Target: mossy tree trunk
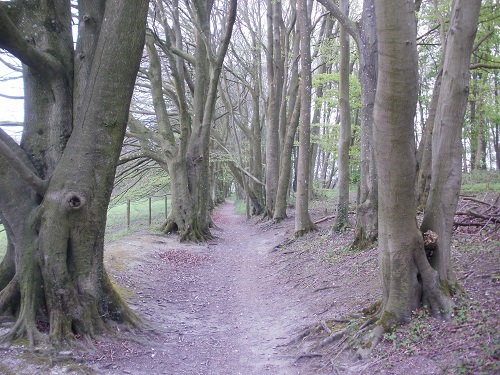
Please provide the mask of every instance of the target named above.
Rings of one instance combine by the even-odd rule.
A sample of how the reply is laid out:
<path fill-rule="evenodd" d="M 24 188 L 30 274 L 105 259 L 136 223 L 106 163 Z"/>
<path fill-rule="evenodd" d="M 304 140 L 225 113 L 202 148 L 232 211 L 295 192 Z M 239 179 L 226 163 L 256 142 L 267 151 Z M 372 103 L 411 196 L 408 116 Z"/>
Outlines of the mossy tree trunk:
<path fill-rule="evenodd" d="M 74 341 L 76 335 L 91 337 L 107 331 L 109 322 L 113 320 L 137 327 L 141 322 L 113 289 L 103 266 L 103 247 L 107 208 L 113 184 L 116 166 L 125 131 L 130 101 L 143 46 L 148 0 L 137 0 L 124 2 L 112 1 L 78 4 L 79 34 L 75 52 L 73 48 L 71 6 L 70 1 L 29 4 L 14 3 L 0 4 L 0 46 L 19 58 L 24 63 L 25 119 L 23 136 L 20 147 L 4 133 L 0 131 L 0 216 L 7 229 L 9 248 L 1 267 L 7 267 L 12 278 L 7 285 L 2 281 L 0 296 L 0 311 L 14 313 L 17 319 L 16 324 L 2 340 L 7 342 L 16 337 L 27 337 L 31 344 L 49 340 L 56 346 Z M 42 334 L 37 327 L 39 320 L 50 324 L 48 337 Z"/>

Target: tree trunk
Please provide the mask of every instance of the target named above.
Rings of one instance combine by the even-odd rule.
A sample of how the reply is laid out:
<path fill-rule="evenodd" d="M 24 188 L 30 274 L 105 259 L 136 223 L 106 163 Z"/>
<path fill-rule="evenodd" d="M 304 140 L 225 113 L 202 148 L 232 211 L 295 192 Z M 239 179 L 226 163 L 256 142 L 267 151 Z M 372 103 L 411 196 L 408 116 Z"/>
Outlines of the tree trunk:
<path fill-rule="evenodd" d="M 292 150 L 299 122 L 300 108 L 299 87 L 299 82 L 298 61 L 300 57 L 300 33 L 297 26 L 297 31 L 293 33 L 293 61 L 292 65 L 289 92 L 289 110 L 286 122 L 286 132 L 283 140 L 281 149 L 279 174 L 273 218 L 273 222 L 279 222 L 287 217 L 286 211 L 287 205 L 287 197 L 289 188 L 292 165 Z"/>
<path fill-rule="evenodd" d="M 212 48 L 213 38 L 210 28 L 210 21 L 213 5 L 212 1 L 196 2 L 191 10 L 193 19 L 197 22 L 194 31 L 194 57 L 182 52 L 183 45 L 179 15 L 178 2 L 174 2 L 172 13 L 172 30 L 161 5 L 164 36 L 153 33 L 146 39 L 149 58 L 149 68 L 148 73 L 158 129 L 150 129 L 134 119 L 130 119 L 130 127 L 133 135 L 141 141 L 142 153 L 157 162 L 163 167 L 167 166 L 172 182 L 172 201 L 174 205 L 171 215 L 162 226 L 162 230 L 167 233 L 175 231 L 180 232 L 180 239 L 199 242 L 211 237 L 209 228 L 211 224 L 210 209 L 209 149 L 211 128 L 214 117 L 216 95 L 223 62 L 228 46 L 236 16 L 237 0 L 230 0 L 224 33 L 218 42 L 218 49 Z M 170 121 L 164 96 L 162 69 L 165 65 L 169 67 L 173 82 L 174 90 L 168 95 L 178 110 L 178 126 L 173 126 Z M 187 76 L 184 59 L 194 65 L 194 83 Z M 161 49 L 168 58 L 168 64 L 162 64 L 156 47 Z M 192 96 L 189 100 L 186 91 L 186 82 Z M 181 133 L 177 138 L 175 132 Z"/>
<path fill-rule="evenodd" d="M 410 320 L 412 310 L 424 304 L 434 311 L 438 309 L 449 313 L 452 302 L 441 290 L 437 273 L 428 263 L 424 249 L 422 236 L 417 226 L 415 215 L 416 208 L 415 173 L 416 168 L 414 126 L 418 88 L 418 75 L 414 2 L 410 0 L 390 0 L 376 3 L 377 28 L 379 57 L 378 66 L 378 83 L 375 104 L 374 117 L 375 121 L 374 136 L 379 184 L 379 259 L 383 293 L 382 304 L 382 313 L 371 344 L 379 342 L 383 332 L 400 323 Z M 373 345 L 367 350 L 361 349 L 359 353 L 362 356 L 373 349 Z"/>
<path fill-rule="evenodd" d="M 311 89 L 311 61 L 310 40 L 311 36 L 310 15 L 307 0 L 298 0 L 298 21 L 300 36 L 300 53 L 301 70 L 300 75 L 301 79 L 300 88 L 300 120 L 299 151 L 297 173 L 297 192 L 295 222 L 295 236 L 299 237 L 312 230 L 316 229 L 309 215 L 308 208 L 309 199 L 310 165 L 309 155 L 310 151 Z"/>
<path fill-rule="evenodd" d="M 430 188 L 432 173 L 432 138 L 434 127 L 436 112 L 439 99 L 443 69 L 441 64 L 436 79 L 430 104 L 429 114 L 426 122 L 419 149 L 418 150 L 418 177 L 417 181 L 418 201 L 418 207 L 420 210 L 424 208 L 427 201 Z"/>
<path fill-rule="evenodd" d="M 15 310 L 17 322 L 2 340 L 7 341 L 17 337 L 27 337 L 32 345 L 48 339 L 37 328 L 36 321 L 47 321 L 50 327 L 48 338 L 55 346 L 75 341 L 75 334 L 90 337 L 106 332 L 108 320 L 113 320 L 133 326 L 141 324 L 138 317 L 126 306 L 112 286 L 103 266 L 103 248 L 106 217 L 117 162 L 126 128 L 129 105 L 143 46 L 147 5 L 145 0 L 126 1 L 107 1 L 105 10 L 98 7 L 86 10 L 86 4 L 79 6 L 80 27 L 75 60 L 71 33 L 72 27 L 70 3 L 41 3 L 31 7 L 20 5 L 16 8 L 19 24 L 14 25 L 0 4 L 0 46 L 10 51 L 24 63 L 25 97 L 25 127 L 20 148 L 4 134 L 0 134 L 0 171 L 5 174 L 0 183 L 0 214 L 9 235 L 9 255 L 14 251 L 15 275 L 0 293 L 0 311 Z M 53 23 L 38 24 L 38 19 L 53 16 Z M 26 35 L 33 40 L 33 44 L 26 42 Z M 14 209 L 12 203 L 17 201 L 20 205 Z"/>
<path fill-rule="evenodd" d="M 268 0 L 267 3 L 268 8 L 267 13 L 268 27 L 267 65 L 268 77 L 268 94 L 266 141 L 266 210 L 264 215 L 270 218 L 273 218 L 279 175 L 279 157 L 280 149 L 279 136 L 280 104 L 282 85 L 282 80 L 280 76 L 282 72 L 279 68 L 279 63 L 281 56 L 281 44 L 279 43 L 281 11 L 281 1 L 274 1 Z"/>
<path fill-rule="evenodd" d="M 500 120 L 496 119 L 494 124 L 494 128 L 492 128 L 494 134 L 493 135 L 494 148 L 495 152 L 496 162 L 496 167 L 497 171 L 500 170 L 500 133 L 499 135 L 500 127 L 499 121 Z M 499 92 L 498 85 L 498 76 L 496 71 L 495 73 L 494 82 L 495 86 L 494 91 L 494 98 L 496 107 L 498 108 L 499 104 L 498 95 L 499 97 L 498 90 Z"/>
<path fill-rule="evenodd" d="M 483 96 L 485 81 L 486 83 L 487 72 L 483 73 L 481 79 L 477 81 L 480 86 L 478 89 L 477 106 L 478 117 L 477 122 L 477 144 L 476 153 L 474 157 L 474 169 L 477 170 L 486 169 L 485 157 L 486 143 L 484 140 L 484 136 L 485 130 L 484 131 L 483 110 Z"/>
<path fill-rule="evenodd" d="M 462 129 L 467 103 L 469 79 L 469 70 L 472 48 L 477 28 L 477 24 L 481 0 L 456 0 L 452 12 L 450 27 L 447 38 L 441 88 L 436 114 L 432 144 L 432 180 L 421 231 L 431 230 L 439 235 L 436 249 L 429 263 L 439 273 L 439 277 L 443 285 L 453 285 L 456 281 L 452 271 L 450 259 L 451 236 L 453 229 L 453 223 L 460 191 L 462 171 L 462 145 L 461 141 Z"/>
<path fill-rule="evenodd" d="M 350 168 L 349 163 L 349 153 L 351 141 L 351 126 L 349 96 L 349 64 L 350 58 L 349 35 L 345 27 L 341 25 L 339 38 L 340 44 L 340 68 L 339 91 L 340 115 L 341 119 L 339 149 L 339 167 L 338 190 L 338 198 L 336 210 L 336 216 L 333 225 L 334 231 L 340 231 L 350 226 L 348 217 L 349 205 L 349 187 L 350 181 L 349 172 Z M 340 5 L 341 10 L 347 17 L 349 13 L 349 4 L 347 0 L 341 0 Z"/>
<path fill-rule="evenodd" d="M 363 0 L 363 10 L 360 27 L 358 48 L 360 52 L 360 68 L 359 77 L 362 91 L 361 100 L 361 169 L 359 189 L 356 211 L 356 226 L 355 237 L 351 246 L 361 249 L 369 248 L 378 239 L 378 181 L 373 143 L 373 112 L 377 82 L 377 49 L 376 20 L 374 8 L 374 0 Z"/>

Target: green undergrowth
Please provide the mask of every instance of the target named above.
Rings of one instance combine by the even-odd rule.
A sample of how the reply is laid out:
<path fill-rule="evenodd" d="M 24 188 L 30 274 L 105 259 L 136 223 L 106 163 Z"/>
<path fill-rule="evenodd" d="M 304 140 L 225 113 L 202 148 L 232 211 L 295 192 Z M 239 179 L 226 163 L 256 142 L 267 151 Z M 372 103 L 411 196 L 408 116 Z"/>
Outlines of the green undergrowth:
<path fill-rule="evenodd" d="M 470 173 L 463 174 L 462 181 L 461 194 L 469 194 L 482 193 L 493 192 L 500 193 L 500 171 L 492 170 L 494 171 L 474 171 Z"/>
<path fill-rule="evenodd" d="M 237 215 L 245 215 L 247 211 L 245 201 L 242 199 L 238 199 L 235 194 L 232 194 L 228 199 L 232 201 L 234 201 L 234 211 L 235 211 Z"/>

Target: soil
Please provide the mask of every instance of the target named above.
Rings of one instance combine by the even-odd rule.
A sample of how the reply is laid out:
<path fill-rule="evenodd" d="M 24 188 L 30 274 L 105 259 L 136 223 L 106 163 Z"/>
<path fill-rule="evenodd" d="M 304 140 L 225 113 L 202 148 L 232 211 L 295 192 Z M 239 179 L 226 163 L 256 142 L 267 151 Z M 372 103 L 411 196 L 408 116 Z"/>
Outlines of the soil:
<path fill-rule="evenodd" d="M 387 335 L 368 360 L 358 360 L 352 347 L 357 343 L 345 337 L 324 347 L 317 344 L 340 330 L 356 331 L 366 312 L 361 311 L 381 299 L 376 248 L 359 253 L 347 249 L 353 235 L 352 229 L 338 234 L 330 231 L 332 219 L 321 221 L 318 231 L 293 241 L 293 216 L 278 224 L 262 223 L 236 215 L 233 202 L 226 202 L 217 209 L 213 218 L 218 228 L 212 232 L 216 238 L 202 245 L 178 243 L 178 238 L 142 231 L 108 244 L 105 253 L 105 264 L 118 289 L 147 325 L 141 332 L 122 332 L 112 337 L 94 342 L 94 350 L 83 352 L 64 351 L 55 354 L 29 350 L 21 342 L 0 353 L 0 374 L 250 374 L 419 374 L 500 373 L 499 298 L 500 260 L 500 238 L 496 232 L 485 234 L 457 232 L 453 257 L 456 273 L 463 290 L 455 296 L 457 307 L 453 321 L 444 322 L 428 317 L 425 310 L 417 311 L 412 322 Z M 311 206 L 313 221 L 328 216 L 325 201 Z M 0 325 L 0 333 L 9 327 Z"/>

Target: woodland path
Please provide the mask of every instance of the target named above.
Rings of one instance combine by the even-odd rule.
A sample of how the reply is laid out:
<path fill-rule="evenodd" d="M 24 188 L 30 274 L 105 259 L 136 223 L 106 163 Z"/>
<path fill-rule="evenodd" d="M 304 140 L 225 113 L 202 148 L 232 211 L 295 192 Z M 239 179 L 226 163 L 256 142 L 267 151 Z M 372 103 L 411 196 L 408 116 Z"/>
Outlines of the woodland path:
<path fill-rule="evenodd" d="M 309 323 L 309 313 L 289 291 L 280 290 L 280 284 L 276 282 L 277 274 L 269 256 L 275 246 L 287 238 L 280 226 L 259 226 L 236 214 L 233 202 L 226 202 L 215 212 L 214 221 L 220 229 L 213 232 L 217 238 L 204 245 L 180 244 L 177 238 L 147 234 L 133 235 L 112 243 L 107 247 L 105 263 L 117 284 L 124 288 L 130 306 L 149 321 L 156 334 L 143 348 L 129 342 L 121 343 L 121 347 L 102 348 L 101 357 L 92 359 L 93 369 L 100 374 L 296 374 L 301 372 L 294 364 L 295 357 L 285 353 L 281 346 L 291 340 L 297 330 Z"/>

